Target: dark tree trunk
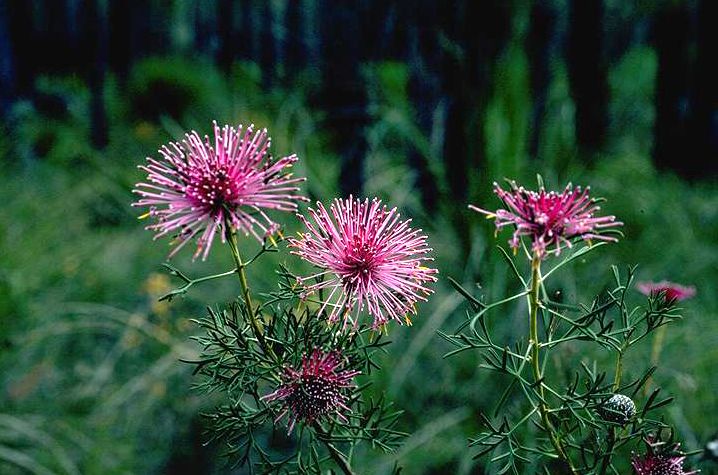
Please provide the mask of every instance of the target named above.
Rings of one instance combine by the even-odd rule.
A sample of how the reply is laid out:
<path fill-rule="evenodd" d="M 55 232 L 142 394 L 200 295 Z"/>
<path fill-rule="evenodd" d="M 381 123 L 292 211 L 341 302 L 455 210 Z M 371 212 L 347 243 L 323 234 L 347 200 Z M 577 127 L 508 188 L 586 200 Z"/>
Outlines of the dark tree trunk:
<path fill-rule="evenodd" d="M 603 0 L 570 0 L 568 43 L 568 69 L 571 93 L 575 104 L 575 134 L 579 147 L 589 152 L 595 151 L 604 146 L 607 128 L 607 111 L 608 97 L 607 70 L 603 53 Z"/>
<path fill-rule="evenodd" d="M 436 20 L 439 6 L 433 0 L 424 0 L 415 3 L 407 13 L 409 28 L 408 36 L 409 90 L 410 101 L 414 108 L 417 126 L 429 142 L 433 134 L 434 118 L 440 101 L 440 80 L 439 76 L 441 57 Z M 436 210 L 438 197 L 438 188 L 435 177 L 431 174 L 428 164 L 429 157 L 426 150 L 422 151 L 412 147 L 409 151 L 408 158 L 409 164 L 416 175 L 415 185 L 419 190 L 423 205 L 427 212 L 432 213 Z"/>
<path fill-rule="evenodd" d="M 287 23 L 286 25 L 288 3 L 293 2 L 290 0 L 283 0 L 278 2 L 271 2 L 271 20 L 270 29 L 271 33 L 273 61 L 274 65 L 273 67 L 275 78 L 283 80 L 286 78 L 287 32 Z"/>
<path fill-rule="evenodd" d="M 406 57 L 406 24 L 400 20 L 400 3 L 396 0 L 373 0 L 368 3 L 368 9 L 365 14 L 366 19 L 363 23 L 364 39 L 367 43 L 368 54 L 367 59 L 371 61 L 400 60 Z M 417 4 L 412 4 L 408 8 L 417 8 Z"/>
<path fill-rule="evenodd" d="M 285 37 L 286 59 L 284 67 L 284 71 L 287 78 L 291 79 L 295 74 L 303 69 L 306 65 L 306 59 L 307 51 L 305 38 L 307 37 L 307 31 L 303 15 L 303 6 L 301 1 L 297 0 L 288 0 L 285 16 L 286 32 Z"/>
<path fill-rule="evenodd" d="M 216 60 L 220 68 L 227 74 L 229 73 L 236 53 L 236 38 L 234 26 L 234 21 L 235 13 L 234 8 L 235 2 L 232 0 L 219 0 L 217 3 L 217 23 L 219 46 L 217 50 Z"/>
<path fill-rule="evenodd" d="M 474 161 L 469 152 L 467 123 L 468 111 L 473 106 L 470 101 L 466 75 L 471 68 L 464 62 L 462 56 L 475 62 L 476 58 L 467 51 L 464 26 L 466 1 L 465 0 L 452 9 L 440 9 L 439 18 L 442 32 L 457 48 L 445 50 L 442 56 L 442 88 L 446 109 L 445 114 L 443 154 L 445 169 L 451 198 L 462 203 L 466 200 L 468 185 L 467 171 L 469 163 Z M 463 50 L 463 55 L 456 53 L 459 48 Z"/>
<path fill-rule="evenodd" d="M 276 78 L 276 51 L 274 29 L 274 16 L 272 6 L 272 2 L 266 1 L 259 3 L 260 7 L 259 13 L 261 20 L 259 24 L 254 27 L 259 28 L 261 41 L 260 54 L 260 64 L 262 75 L 262 82 L 266 89 L 273 86 Z"/>
<path fill-rule="evenodd" d="M 225 12 L 219 12 L 215 9 L 206 8 L 205 4 L 201 2 L 197 2 L 194 14 L 195 23 L 194 27 L 195 31 L 194 37 L 195 41 L 195 52 L 211 57 L 217 57 L 219 48 L 220 39 L 218 29 L 218 17 L 224 16 Z"/>
<path fill-rule="evenodd" d="M 543 119 L 546 108 L 546 104 L 551 77 L 550 64 L 556 32 L 557 15 L 551 6 L 544 2 L 536 2 L 531 9 L 530 27 L 526 41 L 526 47 L 529 64 L 531 95 L 533 99 L 531 114 L 531 120 L 529 144 L 529 151 L 530 157 L 534 158 L 538 156 Z"/>
<path fill-rule="evenodd" d="M 367 147 L 364 129 L 368 121 L 367 112 L 367 95 L 359 66 L 365 58 L 365 37 L 362 31 L 362 13 L 354 4 L 324 0 L 319 2 L 319 10 L 323 51 L 321 102 L 327 112 L 326 127 L 331 133 L 341 157 L 340 187 L 343 195 L 355 194 L 360 196 L 364 183 L 364 166 Z"/>
<path fill-rule="evenodd" d="M 693 149 L 681 158 L 681 163 L 685 164 L 686 176 L 695 177 L 705 176 L 706 173 L 714 174 L 718 173 L 718 69 L 715 64 L 718 57 L 718 3 L 714 0 L 700 0 L 697 11 L 698 15 L 697 50 L 694 74 L 693 92 L 691 103 L 691 118 L 689 124 L 690 137 L 688 143 Z"/>
<path fill-rule="evenodd" d="M 236 0 L 237 9 L 239 14 L 239 24 L 238 31 L 235 33 L 236 43 L 235 47 L 238 58 L 242 60 L 249 60 L 253 58 L 253 39 L 252 34 L 253 28 L 252 23 L 253 19 L 251 11 L 253 3 L 251 0 Z"/>
<path fill-rule="evenodd" d="M 319 11 L 319 0 L 301 0 L 301 8 L 303 13 L 304 35 L 302 39 L 306 49 L 306 61 L 308 66 L 317 73 L 320 72 L 321 66 L 321 17 Z"/>
<path fill-rule="evenodd" d="M 690 18 L 689 12 L 683 4 L 676 4 L 663 8 L 657 12 L 654 25 L 654 39 L 658 60 L 655 99 L 656 112 L 653 155 L 656 165 L 662 168 L 670 168 L 682 173 L 686 172 L 685 166 L 691 158 L 687 156 L 690 152 L 686 149 L 687 142 L 686 119 L 686 105 L 689 98 L 687 73 L 690 63 L 688 54 L 689 50 Z"/>
<path fill-rule="evenodd" d="M 15 60 L 15 84 L 17 94 L 21 96 L 30 96 L 33 91 L 37 65 L 36 58 L 30 52 L 39 50 L 41 46 L 38 42 L 33 21 L 33 3 L 29 1 L 8 1 L 6 7 L 7 11 L 8 31 L 12 48 L 12 54 Z"/>
<path fill-rule="evenodd" d="M 15 83 L 14 60 L 10 36 L 8 28 L 8 9 L 5 0 L 0 0 L 0 120 L 5 116 L 14 98 L 15 92 Z"/>
<path fill-rule="evenodd" d="M 103 149 L 108 144 L 108 124 L 104 101 L 104 93 L 105 77 L 107 69 L 108 39 L 108 9 L 107 0 L 89 0 L 86 5 L 88 46 L 90 54 L 94 61 L 89 74 L 89 83 L 91 95 L 91 139 L 94 146 L 99 149 Z"/>
<path fill-rule="evenodd" d="M 117 75 L 120 81 L 124 81 L 127 77 L 132 60 L 133 52 L 133 35 L 132 31 L 133 25 L 132 19 L 133 15 L 133 6 L 134 2 L 127 2 L 123 0 L 110 0 L 109 5 L 109 15 L 112 20 L 109 26 L 109 35 L 108 54 L 111 68 Z"/>
<path fill-rule="evenodd" d="M 69 23 L 67 3 L 59 0 L 55 1 L 43 2 L 41 18 L 42 26 L 39 32 L 40 40 L 44 47 L 34 52 L 35 59 L 42 69 L 42 73 L 63 73 L 80 70 L 83 74 L 90 66 L 80 57 L 83 49 L 72 46 L 68 29 Z"/>
<path fill-rule="evenodd" d="M 508 4 L 500 0 L 481 2 L 466 0 L 452 9 L 444 9 L 442 23 L 446 36 L 457 45 L 461 54 L 445 50 L 443 65 L 443 92 L 447 102 L 445 130 L 444 158 L 452 197 L 458 201 L 464 202 L 467 196 L 469 168 L 477 171 L 485 162 L 484 116 L 486 104 L 491 91 L 493 68 L 499 53 L 504 49 L 511 31 L 511 17 Z"/>

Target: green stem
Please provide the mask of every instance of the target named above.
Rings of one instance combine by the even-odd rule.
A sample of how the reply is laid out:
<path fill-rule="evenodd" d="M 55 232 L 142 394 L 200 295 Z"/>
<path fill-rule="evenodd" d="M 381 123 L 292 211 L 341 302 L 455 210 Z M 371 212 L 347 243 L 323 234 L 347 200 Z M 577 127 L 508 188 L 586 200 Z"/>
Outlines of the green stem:
<path fill-rule="evenodd" d="M 329 450 L 332 457 L 345 475 L 355 475 L 348 461 L 344 456 L 334 445 L 329 442 L 325 442 L 325 444 Z"/>
<path fill-rule="evenodd" d="M 537 385 L 540 400 L 538 406 L 544 431 L 548 434 L 550 441 L 558 456 L 568 464 L 572 474 L 577 474 L 567 454 L 548 417 L 549 409 L 545 401 L 544 384 L 542 380 L 543 376 L 541 371 L 540 360 L 540 345 L 538 333 L 538 323 L 539 291 L 541 286 L 540 261 L 539 257 L 533 257 L 531 265 L 531 284 L 529 296 L 529 317 L 530 343 L 532 350 L 531 355 L 531 359 L 534 381 Z"/>
<path fill-rule="evenodd" d="M 603 456 L 603 458 L 600 469 L 599 475 L 605 475 L 610 464 L 615 443 L 616 439 L 616 429 L 613 427 L 611 427 L 608 434 L 607 449 Z"/>
<path fill-rule="evenodd" d="M 332 458 L 345 475 L 355 475 L 348 460 L 343 453 L 336 448 L 328 439 L 328 434 L 323 430 L 319 424 L 316 423 L 312 425 L 320 437 L 319 438 L 327 448 Z"/>
<path fill-rule="evenodd" d="M 616 357 L 615 372 L 613 386 L 613 393 L 617 392 L 620 386 L 621 379 L 622 375 L 622 370 L 623 364 L 622 362 L 623 358 L 624 348 L 623 345 L 618 352 Z"/>
<path fill-rule="evenodd" d="M 659 362 L 662 349 L 665 337 L 666 326 L 665 325 L 658 328 L 654 336 L 651 353 L 651 366 L 657 366 Z M 644 389 L 644 395 L 647 396 L 650 394 L 650 389 L 652 385 L 652 377 L 649 377 L 646 382 Z"/>
<path fill-rule="evenodd" d="M 610 427 L 608 431 L 607 450 L 605 451 L 599 472 L 599 475 L 605 475 L 610 465 L 613 450 L 615 445 L 617 432 L 615 427 Z M 617 353 L 616 358 L 614 380 L 612 390 L 615 394 L 619 389 L 622 377 L 623 359 L 624 353 L 626 349 L 626 344 L 624 341 Z"/>
<path fill-rule="evenodd" d="M 242 262 L 237 243 L 236 235 L 232 230 L 228 223 L 226 225 L 227 233 L 226 237 L 236 266 L 236 272 L 239 278 L 243 297 L 247 310 L 251 327 L 256 338 L 265 354 L 269 356 L 276 361 L 277 357 L 272 348 L 268 345 L 264 336 L 263 330 L 253 306 L 245 270 L 246 264 Z"/>
<path fill-rule="evenodd" d="M 171 273 L 181 278 L 185 283 L 184 285 L 165 294 L 159 298 L 159 301 L 170 300 L 178 295 L 185 294 L 194 285 L 204 282 L 228 276 L 236 273 L 237 269 L 235 268 L 229 271 L 217 274 L 210 275 L 195 279 L 191 279 L 174 268 L 170 268 Z"/>

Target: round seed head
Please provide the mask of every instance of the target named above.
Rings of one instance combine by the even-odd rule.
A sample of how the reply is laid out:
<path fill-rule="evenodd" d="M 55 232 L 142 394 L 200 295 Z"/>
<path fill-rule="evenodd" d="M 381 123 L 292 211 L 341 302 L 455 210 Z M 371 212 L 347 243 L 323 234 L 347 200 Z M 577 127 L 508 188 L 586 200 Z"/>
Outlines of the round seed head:
<path fill-rule="evenodd" d="M 599 414 L 605 421 L 617 423 L 621 425 L 627 424 L 636 414 L 636 407 L 634 402 L 627 396 L 620 394 L 615 394 L 599 407 L 598 412 Z"/>

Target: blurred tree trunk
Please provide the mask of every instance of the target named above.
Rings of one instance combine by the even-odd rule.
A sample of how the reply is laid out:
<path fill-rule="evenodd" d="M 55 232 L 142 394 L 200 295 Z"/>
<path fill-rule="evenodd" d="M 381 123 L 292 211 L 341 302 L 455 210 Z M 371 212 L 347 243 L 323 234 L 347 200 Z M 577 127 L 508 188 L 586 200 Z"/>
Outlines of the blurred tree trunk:
<path fill-rule="evenodd" d="M 235 0 L 236 6 L 240 16 L 239 21 L 239 27 L 235 36 L 236 40 L 237 56 L 242 60 L 249 60 L 253 58 L 252 29 L 252 16 L 250 10 L 253 4 L 252 0 Z"/>
<path fill-rule="evenodd" d="M 236 3 L 232 0 L 218 0 L 217 5 L 217 24 L 219 45 L 217 49 L 216 62 L 225 74 L 229 74 L 233 62 L 236 54 L 236 38 L 234 25 L 235 13 L 234 7 Z"/>
<path fill-rule="evenodd" d="M 556 36 L 557 12 L 546 2 L 535 2 L 531 10 L 529 31 L 526 40 L 526 48 L 529 64 L 531 95 L 533 99 L 530 122 L 529 153 L 531 158 L 538 158 L 543 119 L 546 109 L 546 104 L 551 77 L 550 63 L 552 55 L 553 44 Z"/>
<path fill-rule="evenodd" d="M 122 0 L 110 0 L 109 5 L 109 15 L 111 19 L 111 27 L 109 31 L 108 58 L 109 56 L 110 66 L 122 83 L 127 78 L 132 60 L 134 45 L 133 24 L 134 2 L 126 2 Z"/>
<path fill-rule="evenodd" d="M 108 7 L 107 0 L 91 0 L 86 3 L 88 41 L 90 56 L 94 61 L 89 72 L 89 84 L 91 96 L 91 139 L 94 146 L 100 150 L 108 144 L 108 125 L 104 99 L 104 90 L 108 59 Z"/>
<path fill-rule="evenodd" d="M 718 172 L 718 69 L 715 64 L 718 59 L 718 3 L 714 0 L 700 0 L 697 9 L 697 51 L 695 64 L 691 114 L 689 129 L 690 136 L 688 142 L 692 148 L 691 152 L 681 157 L 681 163 L 685 165 L 685 172 L 687 176 L 696 178 L 709 173 L 714 174 Z"/>
<path fill-rule="evenodd" d="M 439 6 L 433 0 L 419 0 L 415 5 L 411 5 L 407 15 L 409 27 L 408 39 L 409 95 L 410 103 L 414 106 L 417 127 L 430 143 L 434 128 L 434 118 L 440 103 L 440 80 L 439 75 L 441 60 L 441 52 L 438 40 L 438 30 L 435 25 Z M 420 193 L 423 206 L 427 212 L 432 213 L 436 210 L 438 195 L 438 188 L 435 177 L 431 174 L 428 163 L 430 150 L 422 150 L 412 147 L 408 155 L 409 164 L 416 174 L 415 185 Z"/>
<path fill-rule="evenodd" d="M 509 4 L 500 0 L 480 2 L 465 0 L 452 9 L 442 9 L 441 23 L 448 40 L 454 42 L 443 53 L 443 93 L 447 103 L 445 129 L 444 158 L 452 198 L 460 202 L 466 201 L 468 186 L 469 169 L 478 170 L 485 165 L 485 145 L 484 122 L 486 105 L 491 93 L 493 81 L 493 68 L 499 54 L 505 47 L 511 34 L 511 13 Z"/>
<path fill-rule="evenodd" d="M 37 63 L 35 55 L 27 54 L 28 51 L 38 51 L 41 45 L 37 41 L 33 19 L 33 1 L 8 1 L 6 7 L 8 32 L 14 60 L 15 85 L 17 94 L 21 96 L 30 96 L 33 90 L 36 73 Z"/>
<path fill-rule="evenodd" d="M 605 142 L 607 127 L 607 109 L 609 96 L 607 78 L 607 71 L 603 50 L 603 0 L 570 0 L 568 43 L 567 49 L 569 78 L 571 92 L 575 105 L 575 133 L 578 146 L 589 152 L 597 151 Z"/>
<path fill-rule="evenodd" d="M 322 82 L 321 101 L 327 112 L 325 125 L 335 139 L 335 145 L 341 156 L 340 188 L 344 196 L 351 194 L 360 195 L 363 189 L 365 158 L 367 147 L 365 128 L 368 122 L 367 109 L 367 94 L 359 66 L 365 58 L 367 32 L 362 30 L 363 12 L 352 2 L 333 2 L 329 0 L 321 0 L 318 4 L 320 17 L 322 45 Z"/>
<path fill-rule="evenodd" d="M 291 0 L 287 3 L 285 15 L 286 33 L 285 39 L 286 55 L 286 59 L 284 67 L 285 77 L 291 81 L 294 75 L 302 70 L 306 65 L 307 55 L 305 38 L 307 35 L 306 22 L 303 16 L 304 11 L 302 2 L 298 0 Z"/>
<path fill-rule="evenodd" d="M 8 9 L 5 0 L 0 0 L 0 120 L 6 115 L 15 96 L 15 82 L 14 59 L 10 35 L 8 28 Z"/>
<path fill-rule="evenodd" d="M 273 68 L 275 77 L 282 80 L 286 78 L 287 32 L 287 18 L 288 0 L 275 0 L 270 2 L 271 19 L 270 28 L 273 59 Z"/>
<path fill-rule="evenodd" d="M 445 113 L 443 157 L 451 198 L 459 202 L 466 201 L 468 186 L 468 166 L 475 161 L 469 152 L 471 148 L 468 142 L 468 114 L 475 104 L 471 104 L 467 82 L 469 70 L 474 69 L 465 64 L 467 60 L 473 61 L 477 59 L 466 48 L 467 41 L 464 25 L 468 16 L 465 10 L 467 2 L 463 1 L 454 8 L 440 9 L 439 18 L 442 32 L 453 44 L 444 50 L 442 56 L 442 90 L 446 108 Z M 484 134 L 478 133 L 475 137 Z"/>
<path fill-rule="evenodd" d="M 305 31 L 302 39 L 306 47 L 306 59 L 308 66 L 318 73 L 321 66 L 321 20 L 319 12 L 319 0 L 301 0 L 301 7 L 303 14 L 304 27 Z"/>
<path fill-rule="evenodd" d="M 201 2 L 197 2 L 193 13 L 194 19 L 194 54 L 201 54 L 211 58 L 216 58 L 219 53 L 219 48 L 221 39 L 219 35 L 219 26 L 220 22 L 219 18 L 224 16 L 229 17 L 228 12 L 221 12 L 216 9 L 208 8 Z M 232 18 L 227 18 L 230 22 Z"/>
<path fill-rule="evenodd" d="M 67 2 L 62 0 L 42 2 L 39 15 L 42 26 L 39 32 L 40 40 L 44 47 L 34 52 L 37 63 L 41 65 L 44 73 L 73 72 L 88 70 L 91 66 L 78 57 L 82 50 L 77 48 L 79 46 L 77 41 L 73 41 L 70 29 L 70 17 L 71 11 Z"/>
<path fill-rule="evenodd" d="M 374 0 L 367 3 L 368 7 L 365 14 L 364 29 L 368 34 L 364 37 L 368 48 L 367 57 L 369 61 L 403 60 L 406 58 L 406 37 L 407 25 L 399 20 L 400 9 L 398 0 Z M 409 8 L 417 8 L 417 4 L 411 4 Z"/>
<path fill-rule="evenodd" d="M 276 51 L 274 29 L 274 18 L 272 6 L 272 2 L 268 1 L 263 1 L 259 3 L 259 10 L 260 22 L 253 27 L 258 28 L 260 32 L 260 56 L 259 61 L 262 74 L 262 83 L 267 90 L 273 86 L 276 75 Z"/>
<path fill-rule="evenodd" d="M 689 53 L 690 13 L 683 3 L 675 3 L 658 10 L 655 18 L 653 36 L 658 59 L 656 78 L 655 104 L 656 110 L 653 157 L 657 166 L 670 168 L 682 173 L 686 172 L 686 165 L 691 160 L 688 156 L 686 123 L 688 96 L 688 72 L 690 68 Z"/>

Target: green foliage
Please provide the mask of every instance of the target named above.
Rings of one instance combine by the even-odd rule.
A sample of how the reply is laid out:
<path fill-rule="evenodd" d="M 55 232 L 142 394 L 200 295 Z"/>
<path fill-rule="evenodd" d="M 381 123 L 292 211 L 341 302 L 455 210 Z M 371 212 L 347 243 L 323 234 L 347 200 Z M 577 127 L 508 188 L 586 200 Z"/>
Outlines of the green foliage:
<path fill-rule="evenodd" d="M 519 171 L 521 164 L 525 163 L 528 155 L 527 146 L 527 140 L 529 129 L 528 119 L 530 115 L 531 101 L 529 95 L 527 59 L 523 50 L 516 46 L 511 46 L 498 63 L 495 78 L 495 90 L 491 100 L 487 106 L 484 133 L 486 145 L 487 170 L 490 176 L 499 177 L 515 177 Z"/>
<path fill-rule="evenodd" d="M 0 413 L 11 418 L 0 429 L 0 472 L 14 474 L 46 470 L 59 473 L 158 473 L 195 450 L 192 442 L 204 429 L 195 416 L 220 404 L 213 394 L 201 399 L 191 392 L 190 366 L 179 363 L 179 358 L 195 359 L 200 349 L 187 346 L 187 337 L 200 331 L 190 320 L 206 313 L 200 301 L 232 301 L 237 291 L 220 281 L 204 283 L 168 304 L 156 300 L 174 288 L 159 264 L 168 251 L 165 241 L 152 243 L 130 207 L 132 185 L 140 177 L 133 167 L 165 141 L 176 139 L 189 127 L 208 133 L 212 118 L 222 122 L 252 121 L 271 130 L 276 153 L 296 151 L 300 158 L 296 174 L 306 176 L 310 196 L 325 199 L 336 195 L 339 161 L 320 127 L 321 112 L 307 106 L 313 83 L 298 83 L 287 89 L 263 90 L 256 64 L 237 64 L 227 78 L 203 63 L 159 61 L 132 73 L 132 88 L 158 81 L 192 82 L 177 89 L 191 97 L 177 116 L 155 108 L 158 118 L 137 117 L 133 98 L 112 80 L 105 92 L 110 118 L 110 144 L 103 153 L 89 147 L 88 90 L 77 80 L 50 78 L 41 87 L 66 97 L 69 112 L 54 120 L 28 102 L 20 103 L 0 136 L 0 360 Z M 718 282 L 718 187 L 715 182 L 686 183 L 666 172 L 656 172 L 649 159 L 653 111 L 650 99 L 655 72 L 655 56 L 651 49 L 635 49 L 611 70 L 612 118 L 610 149 L 590 167 L 577 160 L 573 136 L 573 108 L 563 64 L 556 61 L 540 137 L 538 157 L 527 158 L 525 140 L 501 131 L 522 131 L 529 107 L 524 53 L 517 49 L 503 56 L 501 69 L 507 84 L 495 85 L 484 130 L 496 169 L 472 171 L 473 204 L 486 204 L 485 183 L 504 178 L 499 170 L 515 170 L 517 179 L 543 173 L 549 185 L 589 184 L 607 198 L 604 210 L 625 222 L 626 240 L 600 250 L 606 261 L 630 265 L 640 263 L 638 279 L 669 279 L 696 285 L 699 294 L 685 305 L 684 321 L 670 329 L 651 384 L 677 399 L 664 412 L 687 450 L 699 448 L 713 435 L 716 385 Z M 392 345 L 376 360 L 385 369 L 372 375 L 374 399 L 384 393 L 403 411 L 396 429 L 411 434 L 394 454 L 381 455 L 357 446 L 354 456 L 369 473 L 389 473 L 397 462 L 409 473 L 481 473 L 465 444 L 481 430 L 479 413 L 491 413 L 499 391 L 469 353 L 442 360 L 451 347 L 436 336 L 436 329 L 450 330 L 463 323 L 465 306 L 444 278 L 452 277 L 474 295 L 494 301 L 519 290 L 499 253 L 494 251 L 493 225 L 472 214 L 460 226 L 448 220 L 446 210 L 466 207 L 447 198 L 439 136 L 425 137 L 416 126 L 406 94 L 406 67 L 393 64 L 369 66 L 372 104 L 366 193 L 388 197 L 428 233 L 443 278 L 412 328 L 391 331 Z M 580 256 L 546 288 L 548 295 L 587 303 L 612 276 L 605 266 L 597 268 L 594 254 Z M 440 210 L 432 217 L 422 210 L 405 155 L 412 146 L 423 152 L 440 187 Z M 525 303 L 520 300 L 487 312 L 486 324 L 493 333 L 507 337 L 525 329 Z M 651 359 L 651 339 L 640 342 L 625 360 L 626 381 L 638 381 Z M 249 272 L 258 282 L 272 282 L 278 258 L 271 256 Z M 196 471 L 229 473 L 211 445 L 209 462 Z M 197 274 L 220 273 L 228 269 L 211 258 Z M 602 357 L 588 351 L 560 353 L 563 360 Z M 51 147 L 41 148 L 43 134 L 54 137 Z M 468 253 L 456 244 L 461 237 L 471 245 Z M 180 257 L 173 264 L 179 267 L 188 260 Z M 519 410 L 511 397 L 505 405 Z M 20 418 L 26 427 L 10 424 Z"/>
<path fill-rule="evenodd" d="M 37 94 L 33 102 L 25 100 L 17 102 L 10 113 L 14 146 L 10 152 L 23 159 L 41 159 L 62 166 L 75 166 L 85 164 L 95 153 L 88 141 L 90 126 L 90 95 L 87 86 L 76 78 L 70 77 L 62 78 L 40 77 L 36 82 Z"/>
<path fill-rule="evenodd" d="M 141 60 L 133 69 L 128 85 L 131 112 L 134 117 L 144 120 L 155 121 L 166 115 L 175 120 L 180 120 L 192 109 L 211 109 L 224 85 L 216 70 L 209 64 L 177 58 L 157 58 Z"/>
<path fill-rule="evenodd" d="M 622 381 L 624 357 L 631 349 L 655 330 L 681 318 L 675 311 L 675 301 L 668 301 L 664 294 L 652 296 L 645 308 L 629 306 L 634 271 L 630 269 L 624 278 L 614 266 L 614 287 L 597 296 L 588 306 L 552 301 L 545 290 L 548 277 L 561 267 L 587 252 L 588 246 L 570 253 L 542 276 L 538 311 L 543 330 L 539 338 L 545 356 L 537 361 L 542 369 L 541 384 L 530 377 L 532 345 L 523 339 L 508 342 L 496 339 L 487 327 L 486 312 L 520 298 L 528 298 L 528 282 L 534 285 L 531 277 L 524 278 L 516 272 L 516 277 L 527 290 L 492 304 L 483 303 L 456 283 L 456 288 L 469 302 L 475 312 L 457 334 L 442 334 L 456 349 L 449 354 L 455 355 L 468 350 L 478 350 L 481 368 L 511 377 L 490 413 L 481 413 L 482 432 L 469 444 L 478 448 L 475 458 L 491 455 L 490 463 L 497 466 L 498 473 L 524 473 L 523 464 L 537 473 L 556 464 L 551 462 L 544 466 L 541 456 L 549 460 L 568 457 L 573 460 L 572 467 L 580 474 L 624 473 L 631 468 L 624 445 L 636 449 L 640 443 L 669 427 L 652 412 L 671 402 L 673 398 L 659 399 L 660 388 L 650 391 L 647 385 L 656 367 L 646 368 L 639 378 L 629 382 Z M 611 371 L 597 369 L 597 360 L 582 358 L 579 365 L 549 357 L 549 352 L 577 352 L 600 355 L 586 347 L 589 342 L 599 346 L 615 357 L 615 368 Z M 605 407 L 614 394 L 627 395 L 639 404 L 639 414 L 623 415 Z M 539 436 L 529 427 L 532 421 L 539 427 L 546 427 L 546 421 L 539 417 L 541 403 L 549 405 L 551 425 L 556 435 Z M 565 456 L 550 446 L 549 437 L 555 437 L 563 447 Z M 518 268 L 504 250 L 513 270 Z M 645 390 L 647 397 L 638 399 L 638 394 Z M 523 396 L 526 400 L 519 405 L 515 401 Z M 546 386 L 546 393 L 538 386 Z"/>
<path fill-rule="evenodd" d="M 197 339 L 203 350 L 199 358 L 191 363 L 196 364 L 195 373 L 203 376 L 199 387 L 208 393 L 220 392 L 225 402 L 206 415 L 210 419 L 211 439 L 228 445 L 227 457 L 232 465 L 256 465 L 262 472 L 288 470 L 320 474 L 326 462 L 335 457 L 347 458 L 341 451 L 351 454 L 357 442 L 365 441 L 373 447 L 390 452 L 400 443 L 403 434 L 395 429 L 400 412 L 395 411 L 382 399 L 376 401 L 362 396 L 362 388 L 356 388 L 346 405 L 352 409 L 346 415 L 348 422 L 316 420 L 312 425 L 298 424 L 298 439 L 283 438 L 280 434 L 284 427 L 274 423 L 282 408 L 262 400 L 282 383 L 282 375 L 286 367 L 298 368 L 305 357 L 317 349 L 339 352 L 348 362 L 341 370 L 358 370 L 368 377 L 377 367 L 372 354 L 387 344 L 366 327 L 354 333 L 340 333 L 321 316 L 303 306 L 265 305 L 263 335 L 272 352 L 264 351 L 258 343 L 250 321 L 252 317 L 243 302 L 237 301 L 224 310 L 208 309 L 208 316 L 196 322 L 205 333 Z M 320 449 L 320 443 L 326 445 L 328 451 Z M 268 440 L 268 430 L 275 435 Z"/>

